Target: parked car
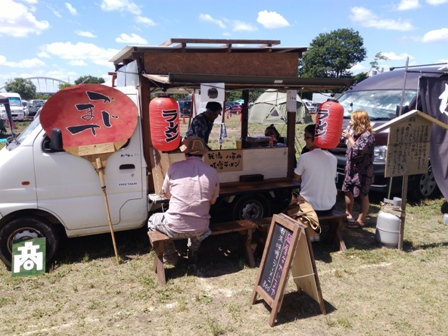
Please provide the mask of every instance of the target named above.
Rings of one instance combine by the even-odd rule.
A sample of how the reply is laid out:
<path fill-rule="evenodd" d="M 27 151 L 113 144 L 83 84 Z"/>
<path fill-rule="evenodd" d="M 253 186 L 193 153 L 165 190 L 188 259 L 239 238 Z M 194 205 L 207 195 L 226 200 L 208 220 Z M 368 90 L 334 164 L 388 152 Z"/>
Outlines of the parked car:
<path fill-rule="evenodd" d="M 234 113 L 239 114 L 241 113 L 242 107 L 241 103 L 236 102 L 232 102 L 232 103 L 233 104 L 226 108 L 226 112 Z"/>
<path fill-rule="evenodd" d="M 42 107 L 45 103 L 45 101 L 43 100 L 37 99 L 33 99 L 35 100 L 30 100 L 28 110 L 29 108 L 29 116 L 33 116 L 37 113 L 38 109 Z"/>
<path fill-rule="evenodd" d="M 27 101 L 23 101 L 22 99 L 22 105 L 25 116 L 29 116 L 29 103 Z"/>
<path fill-rule="evenodd" d="M 302 99 L 302 101 L 305 105 L 308 110 L 309 113 L 312 114 L 316 114 L 317 112 L 318 107 L 317 104 L 316 104 L 310 100 L 306 99 Z"/>
<path fill-rule="evenodd" d="M 182 117 L 189 116 L 187 117 L 191 116 L 192 112 L 192 101 L 184 100 L 180 100 L 178 101 L 180 116 Z"/>
<path fill-rule="evenodd" d="M 8 98 L 9 104 L 11 111 L 11 116 L 13 121 L 23 121 L 25 117 L 24 108 L 23 110 L 22 101 L 20 96 L 18 93 L 6 92 L 5 93 L 1 93 L 1 95 Z M 4 120 L 8 119 L 7 118 L 6 107 L 2 104 L 0 104 L 0 118 Z"/>
<path fill-rule="evenodd" d="M 439 69 L 440 66 L 416 66 L 410 68 L 405 76 L 405 69 L 397 69 L 375 75 L 364 80 L 345 92 L 338 100 L 344 108 L 343 130 L 347 127 L 352 112 L 358 110 L 365 110 L 369 115 L 373 128 L 390 121 L 400 115 L 400 108 L 402 114 L 415 109 L 422 111 L 421 101 L 418 96 L 418 81 L 420 76 L 436 77 L 444 75 L 444 71 Z M 391 179 L 384 177 L 389 129 L 387 130 L 375 133 L 374 166 L 374 181 L 370 189 L 377 191 L 388 193 Z M 424 174 L 410 175 L 408 179 L 408 197 L 416 200 L 435 197 L 440 194 L 428 159 L 428 172 Z M 338 174 L 338 188 L 343 184 L 344 175 L 346 144 L 345 139 L 341 137 L 341 141 L 337 147 L 329 150 L 336 156 L 338 162 L 337 166 Z M 392 191 L 399 192 L 402 186 L 402 177 L 393 177 Z"/>

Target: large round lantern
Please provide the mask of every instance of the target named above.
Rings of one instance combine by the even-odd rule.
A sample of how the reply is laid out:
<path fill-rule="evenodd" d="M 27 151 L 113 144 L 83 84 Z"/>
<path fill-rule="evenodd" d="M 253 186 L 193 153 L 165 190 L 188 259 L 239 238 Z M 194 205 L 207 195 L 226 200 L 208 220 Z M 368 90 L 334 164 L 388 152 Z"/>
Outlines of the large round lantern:
<path fill-rule="evenodd" d="M 339 143 L 341 136 L 343 120 L 344 110 L 343 106 L 336 101 L 330 99 L 320 105 L 317 112 L 316 119 L 316 126 L 315 137 L 314 141 L 317 146 L 321 148 L 328 149 L 336 147 Z"/>
<path fill-rule="evenodd" d="M 180 135 L 179 114 L 177 101 L 167 96 L 159 96 L 159 97 L 152 99 L 149 105 L 150 123 L 151 140 L 154 148 L 161 151 L 171 151 L 178 148 L 181 140 Z"/>

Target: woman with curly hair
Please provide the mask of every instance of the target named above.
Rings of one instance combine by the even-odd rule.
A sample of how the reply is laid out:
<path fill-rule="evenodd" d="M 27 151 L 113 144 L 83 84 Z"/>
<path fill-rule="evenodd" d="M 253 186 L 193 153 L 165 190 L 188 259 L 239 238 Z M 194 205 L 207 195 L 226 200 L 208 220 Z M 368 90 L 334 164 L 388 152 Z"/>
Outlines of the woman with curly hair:
<path fill-rule="evenodd" d="M 342 190 L 345 194 L 346 211 L 349 228 L 361 228 L 365 226 L 364 221 L 369 209 L 369 192 L 373 179 L 374 169 L 373 165 L 374 155 L 375 140 L 367 111 L 359 110 L 352 113 L 349 128 L 343 131 L 342 135 L 347 141 L 347 145 L 345 175 Z M 353 215 L 353 210 L 354 198 L 360 196 L 360 211 L 356 221 Z"/>

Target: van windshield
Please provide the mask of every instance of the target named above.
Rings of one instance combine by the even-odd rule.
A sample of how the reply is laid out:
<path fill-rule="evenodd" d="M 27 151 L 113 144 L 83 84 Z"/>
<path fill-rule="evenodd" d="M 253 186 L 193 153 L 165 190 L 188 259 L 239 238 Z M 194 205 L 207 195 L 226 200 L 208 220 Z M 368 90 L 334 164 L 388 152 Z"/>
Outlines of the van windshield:
<path fill-rule="evenodd" d="M 22 107 L 20 98 L 16 97 L 8 97 L 8 99 L 10 106 L 18 106 Z M 2 104 L 0 104 L 3 108 L 5 106 Z"/>
<path fill-rule="evenodd" d="M 369 115 L 372 120 L 390 120 L 396 117 L 397 106 L 401 104 L 402 90 L 372 90 L 370 91 L 348 91 L 338 99 L 339 103 L 344 107 L 344 118 L 350 118 L 351 112 L 358 110 L 365 110 Z M 409 105 L 412 100 L 417 94 L 416 90 L 408 90 L 404 92 L 403 106 Z"/>
<path fill-rule="evenodd" d="M 23 132 L 18 135 L 15 139 L 15 141 L 10 137 L 8 140 L 7 149 L 12 150 L 20 145 L 32 132 L 40 123 L 39 118 L 36 118 L 25 128 Z"/>

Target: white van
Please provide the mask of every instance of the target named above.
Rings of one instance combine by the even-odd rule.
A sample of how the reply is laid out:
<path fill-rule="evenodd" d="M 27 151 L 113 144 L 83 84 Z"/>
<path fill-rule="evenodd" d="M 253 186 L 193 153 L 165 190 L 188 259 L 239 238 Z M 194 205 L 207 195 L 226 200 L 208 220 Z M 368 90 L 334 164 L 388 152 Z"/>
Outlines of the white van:
<path fill-rule="evenodd" d="M 6 97 L 8 98 L 11 110 L 12 118 L 13 121 L 23 121 L 25 117 L 25 115 L 20 95 L 17 93 L 13 93 L 8 92 L 4 93 L 0 93 L 1 96 Z M 5 120 L 7 119 L 7 115 L 5 106 L 2 104 L 0 104 L 0 118 Z"/>

